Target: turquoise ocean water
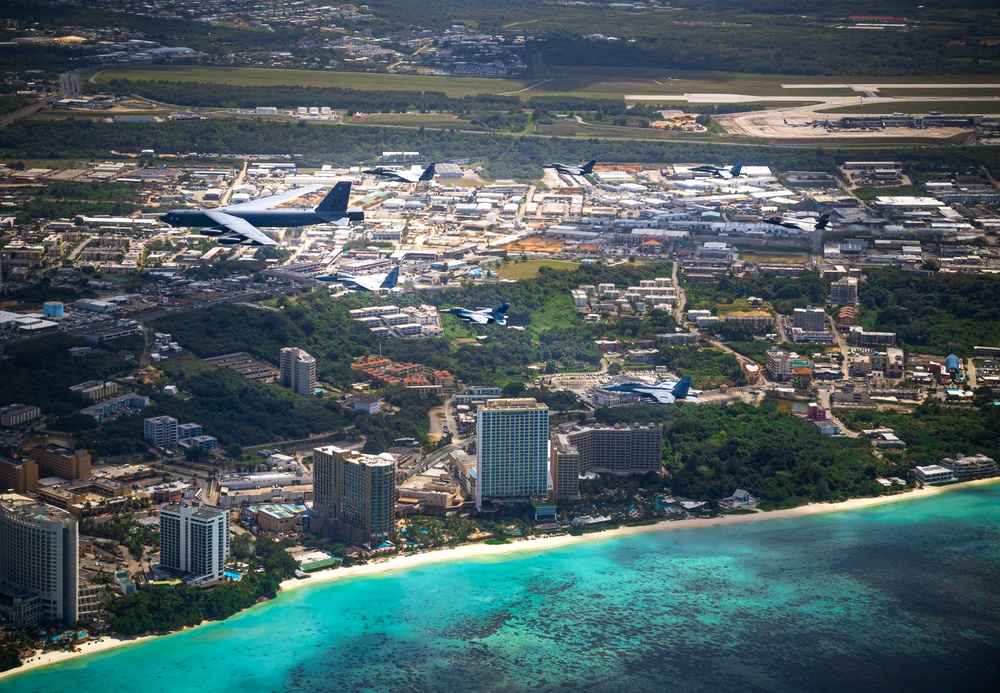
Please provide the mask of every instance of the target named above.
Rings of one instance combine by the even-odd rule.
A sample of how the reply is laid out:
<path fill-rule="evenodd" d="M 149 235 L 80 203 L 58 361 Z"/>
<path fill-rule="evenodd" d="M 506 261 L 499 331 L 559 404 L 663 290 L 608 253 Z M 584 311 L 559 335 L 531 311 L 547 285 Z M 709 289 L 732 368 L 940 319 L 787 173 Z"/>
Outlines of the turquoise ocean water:
<path fill-rule="evenodd" d="M 862 510 L 597 540 L 557 549 L 428 565 L 381 575 L 303 587 L 224 622 L 0 680 L 2 693 L 85 691 L 333 692 L 337 691 L 596 691 L 743 690 L 810 691 L 843 690 L 994 690 L 1000 679 L 1000 483 Z"/>

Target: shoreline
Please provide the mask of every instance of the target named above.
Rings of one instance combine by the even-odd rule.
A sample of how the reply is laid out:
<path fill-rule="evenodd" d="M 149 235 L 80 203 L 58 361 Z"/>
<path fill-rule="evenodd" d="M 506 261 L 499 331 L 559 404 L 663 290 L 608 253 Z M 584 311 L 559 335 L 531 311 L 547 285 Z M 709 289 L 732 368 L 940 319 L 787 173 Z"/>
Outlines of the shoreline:
<path fill-rule="evenodd" d="M 702 519 L 663 520 L 647 525 L 624 527 L 576 535 L 559 535 L 515 540 L 508 544 L 488 545 L 482 542 L 455 547 L 428 550 L 424 553 L 394 556 L 363 565 L 323 570 L 306 579 L 292 578 L 281 582 L 279 594 L 311 585 L 327 583 L 340 579 L 369 576 L 432 563 L 492 556 L 518 552 L 537 552 L 577 543 L 654 532 L 713 527 L 780 518 L 791 518 L 871 507 L 937 495 L 951 490 L 1000 483 L 999 476 L 940 487 L 930 486 L 897 495 L 850 499 L 836 503 L 812 503 L 794 508 Z M 79 643 L 80 652 L 57 650 L 46 652 L 37 651 L 17 667 L 0 673 L 0 679 L 91 654 L 136 644 L 190 630 L 186 628 L 166 635 L 147 635 L 128 638 L 106 635 Z M 197 628 L 212 622 L 207 621 L 191 628 Z"/>

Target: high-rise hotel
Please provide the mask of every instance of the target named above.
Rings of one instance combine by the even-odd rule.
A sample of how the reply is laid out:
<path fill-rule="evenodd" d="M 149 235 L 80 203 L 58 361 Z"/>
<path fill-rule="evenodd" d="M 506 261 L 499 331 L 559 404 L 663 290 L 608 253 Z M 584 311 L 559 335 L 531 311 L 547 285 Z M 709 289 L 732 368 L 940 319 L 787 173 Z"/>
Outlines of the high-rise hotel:
<path fill-rule="evenodd" d="M 328 523 L 337 538 L 366 545 L 374 549 L 385 542 L 395 542 L 396 461 L 391 454 L 371 455 L 332 446 L 324 446 L 313 450 L 313 466 L 315 497 L 314 511 Z"/>
<path fill-rule="evenodd" d="M 0 608 L 16 627 L 30 627 L 42 621 L 60 621 L 66 626 L 74 626 L 79 617 L 78 602 L 79 598 L 78 519 L 70 513 L 15 493 L 0 493 Z"/>
<path fill-rule="evenodd" d="M 161 549 L 160 566 L 187 573 L 186 581 L 190 584 L 199 584 L 220 579 L 224 576 L 224 565 L 229 555 L 230 543 L 230 519 L 228 510 L 208 507 L 174 503 L 162 505 L 160 512 Z"/>
<path fill-rule="evenodd" d="M 549 414 L 547 406 L 529 398 L 514 399 L 492 399 L 479 406 L 477 417 L 477 465 L 476 508 L 481 510 L 485 501 L 502 502 L 518 502 L 546 496 L 548 491 Z"/>

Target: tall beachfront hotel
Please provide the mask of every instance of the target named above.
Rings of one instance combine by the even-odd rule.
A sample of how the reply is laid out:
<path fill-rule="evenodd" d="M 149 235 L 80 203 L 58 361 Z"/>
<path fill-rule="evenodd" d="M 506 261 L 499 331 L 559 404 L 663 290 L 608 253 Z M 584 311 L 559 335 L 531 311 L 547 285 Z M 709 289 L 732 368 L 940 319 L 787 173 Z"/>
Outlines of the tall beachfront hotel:
<path fill-rule="evenodd" d="M 333 446 L 324 446 L 313 450 L 313 466 L 315 490 L 314 510 L 337 538 L 366 545 L 373 549 L 395 540 L 396 463 L 391 453 L 372 455 Z"/>
<path fill-rule="evenodd" d="M 160 515 L 161 547 L 160 565 L 166 568 L 187 573 L 185 581 L 191 584 L 199 584 L 221 579 L 224 575 L 225 563 L 229 556 L 230 546 L 230 518 L 227 510 L 202 506 L 172 503 L 161 506 Z"/>
<path fill-rule="evenodd" d="M 484 502 L 506 503 L 527 501 L 531 499 L 546 496 L 548 488 L 549 414 L 548 407 L 531 398 L 516 399 L 493 399 L 479 406 L 477 417 L 477 467 L 476 508 L 482 510 Z"/>
<path fill-rule="evenodd" d="M 30 627 L 42 621 L 58 621 L 71 628 L 79 618 L 79 597 L 78 520 L 73 514 L 30 498 L 12 493 L 0 493 L 0 591 L 4 614 L 16 627 Z"/>

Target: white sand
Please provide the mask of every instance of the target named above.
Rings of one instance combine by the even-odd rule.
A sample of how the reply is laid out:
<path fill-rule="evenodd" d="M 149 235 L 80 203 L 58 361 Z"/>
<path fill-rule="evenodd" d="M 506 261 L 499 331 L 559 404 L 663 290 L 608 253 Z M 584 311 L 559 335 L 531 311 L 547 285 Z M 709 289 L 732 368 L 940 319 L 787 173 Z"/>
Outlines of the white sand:
<path fill-rule="evenodd" d="M 499 545 L 471 544 L 407 556 L 395 556 L 362 565 L 321 571 L 306 579 L 290 579 L 281 584 L 282 592 L 343 578 L 371 575 L 443 561 L 459 560 L 524 551 L 540 551 L 579 542 L 610 539 L 626 535 L 672 530 L 712 527 L 777 518 L 786 518 L 861 508 L 926 497 L 955 489 L 1000 482 L 1000 478 L 989 478 L 941 487 L 932 486 L 891 496 L 853 499 L 837 503 L 815 503 L 791 509 L 726 516 L 708 519 L 665 520 L 655 524 L 614 529 L 578 535 L 561 535 L 538 538 L 530 538 Z M 37 653 L 27 659 L 21 667 L 0 673 L 0 678 L 92 653 L 143 642 L 159 636 L 146 636 L 131 638 L 104 636 L 98 639 L 85 641 L 79 645 L 80 652 L 54 651 Z"/>

